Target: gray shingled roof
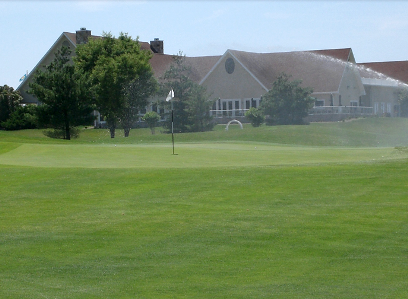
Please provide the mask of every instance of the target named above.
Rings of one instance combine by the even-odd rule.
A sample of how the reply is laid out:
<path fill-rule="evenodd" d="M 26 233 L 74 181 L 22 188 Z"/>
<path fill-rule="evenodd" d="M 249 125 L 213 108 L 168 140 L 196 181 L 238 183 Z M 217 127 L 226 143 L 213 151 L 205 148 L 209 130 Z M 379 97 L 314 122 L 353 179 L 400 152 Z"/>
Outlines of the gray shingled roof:
<path fill-rule="evenodd" d="M 333 92 L 338 90 L 347 61 L 349 54 L 344 55 L 346 52 L 350 53 L 351 49 L 341 49 L 337 50 L 327 50 L 331 55 L 324 55 L 325 51 L 286 52 L 278 53 L 254 53 L 232 50 L 228 51 L 238 60 L 265 86 L 270 89 L 274 80 L 282 73 L 286 73 L 296 80 L 302 80 L 302 85 L 312 87 L 315 92 Z"/>
<path fill-rule="evenodd" d="M 274 80 L 282 73 L 290 74 L 293 78 L 302 81 L 303 86 L 312 87 L 315 92 L 333 92 L 338 90 L 344 70 L 347 61 L 355 62 L 354 57 L 350 48 L 343 49 L 337 49 L 274 53 L 255 53 L 232 50 L 227 50 L 239 61 L 266 87 L 270 89 Z M 192 69 L 192 74 L 191 79 L 198 83 L 207 75 L 215 64 L 223 57 L 219 56 L 186 57 L 186 62 Z M 159 79 L 169 67 L 173 60 L 173 55 L 159 54 L 154 53 L 150 62 L 152 66 L 155 77 Z M 76 44 L 76 33 L 63 32 L 75 46 Z M 142 49 L 150 50 L 150 44 L 146 42 L 140 42 Z M 93 39 L 101 37 L 92 35 Z"/>

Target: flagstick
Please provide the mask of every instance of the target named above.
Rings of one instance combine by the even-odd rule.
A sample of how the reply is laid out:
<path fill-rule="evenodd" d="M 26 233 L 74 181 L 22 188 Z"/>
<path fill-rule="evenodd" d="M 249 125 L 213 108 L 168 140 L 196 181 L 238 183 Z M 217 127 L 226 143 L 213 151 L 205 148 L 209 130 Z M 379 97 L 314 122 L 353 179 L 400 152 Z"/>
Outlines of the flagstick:
<path fill-rule="evenodd" d="M 171 110 L 172 110 L 171 119 L 171 125 L 172 141 L 173 151 L 173 155 L 175 155 L 174 150 L 174 114 L 173 101 L 170 100 L 172 100 L 174 97 L 174 93 L 173 89 L 171 89 L 166 99 L 166 102 L 171 101 Z"/>
<path fill-rule="evenodd" d="M 173 155 L 175 154 L 174 151 L 174 111 L 172 108 L 172 141 L 173 151 Z"/>

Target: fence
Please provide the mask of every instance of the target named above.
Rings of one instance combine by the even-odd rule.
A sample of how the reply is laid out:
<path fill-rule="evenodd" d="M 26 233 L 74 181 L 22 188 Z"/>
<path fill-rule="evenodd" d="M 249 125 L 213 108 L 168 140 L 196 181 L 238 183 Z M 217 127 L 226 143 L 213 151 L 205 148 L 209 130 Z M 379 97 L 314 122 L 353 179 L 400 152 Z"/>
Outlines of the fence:
<path fill-rule="evenodd" d="M 210 110 L 210 116 L 214 117 L 215 118 L 230 118 L 241 117 L 245 117 L 245 113 L 250 109 L 236 109 L 238 110 L 233 109 L 231 110 Z"/>
<path fill-rule="evenodd" d="M 372 115 L 374 111 L 373 112 L 373 107 L 353 106 L 316 106 L 318 107 L 314 107 L 309 110 L 309 115 L 325 115 L 329 114 L 358 115 Z"/>

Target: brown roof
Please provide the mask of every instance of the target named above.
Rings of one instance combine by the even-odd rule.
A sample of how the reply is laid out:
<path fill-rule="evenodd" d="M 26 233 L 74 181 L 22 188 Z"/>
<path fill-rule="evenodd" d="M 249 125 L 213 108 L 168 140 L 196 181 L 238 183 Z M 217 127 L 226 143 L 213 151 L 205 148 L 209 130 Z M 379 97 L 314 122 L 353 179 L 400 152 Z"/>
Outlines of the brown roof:
<path fill-rule="evenodd" d="M 153 53 L 153 55 L 151 59 L 150 58 L 150 63 L 152 67 L 155 78 L 158 79 L 162 77 L 173 61 L 173 55 L 161 54 L 157 54 Z"/>
<path fill-rule="evenodd" d="M 322 50 L 306 51 L 314 54 L 327 56 L 344 61 L 347 61 L 355 63 L 354 56 L 351 48 L 345 48 L 341 49 L 330 49 Z"/>
<path fill-rule="evenodd" d="M 221 55 L 219 56 L 210 56 L 190 57 L 186 57 L 185 63 L 192 68 L 192 73 L 190 79 L 198 83 L 209 73 L 212 68 L 219 60 L 222 56 Z"/>
<path fill-rule="evenodd" d="M 392 61 L 388 62 L 380 62 L 362 63 L 358 63 L 359 68 L 361 77 L 368 78 L 380 79 L 384 79 L 388 77 L 401 81 L 403 83 L 408 83 L 408 61 Z"/>
<path fill-rule="evenodd" d="M 172 55 L 161 54 L 157 54 L 152 52 L 150 45 L 151 44 L 147 42 L 143 42 L 139 41 L 139 43 L 141 47 L 141 49 L 150 51 L 154 54 L 153 55 L 150 61 L 154 74 L 157 79 L 161 77 L 168 68 L 172 61 Z M 72 42 L 76 47 L 76 33 L 64 32 L 64 33 Z M 101 36 L 99 36 L 91 35 L 92 38 L 101 38 Z"/>
<path fill-rule="evenodd" d="M 283 72 L 290 75 L 295 79 L 302 80 L 304 86 L 312 87 L 314 91 L 325 92 L 334 92 L 338 90 L 346 62 L 349 61 L 354 62 L 354 57 L 350 48 L 335 49 L 308 51 L 274 53 L 255 53 L 232 50 L 228 50 L 267 88 L 270 89 L 274 80 Z M 186 57 L 186 63 L 191 66 L 192 72 L 191 79 L 198 83 L 206 76 L 222 56 L 203 56 L 201 57 Z M 155 77 L 158 79 L 162 77 L 173 61 L 173 55 L 161 54 L 154 53 L 150 61 Z M 74 44 L 76 44 L 76 34 L 65 32 Z M 139 42 L 142 49 L 150 50 L 150 44 L 146 42 Z M 100 36 L 91 36 L 95 38 L 100 38 Z"/>
<path fill-rule="evenodd" d="M 279 75 L 283 73 L 290 75 L 296 80 L 302 80 L 302 86 L 312 87 L 315 92 L 333 92 L 338 91 L 348 56 L 343 48 L 339 50 L 329 50 L 316 51 L 294 52 L 268 53 L 253 53 L 240 51 L 230 50 L 230 53 L 236 57 L 267 89 L 272 88 L 272 84 Z M 323 55 L 329 51 L 331 56 Z"/>
<path fill-rule="evenodd" d="M 64 33 L 72 42 L 76 47 L 76 33 L 64 32 Z M 139 43 L 141 47 L 143 50 L 147 50 L 151 51 L 150 45 L 151 44 L 147 42 L 143 42 L 139 41 Z M 102 38 L 101 36 L 91 35 L 91 38 L 97 38 L 95 39 Z"/>
<path fill-rule="evenodd" d="M 202 57 L 185 57 L 185 61 L 186 65 L 191 67 L 191 74 L 190 79 L 198 83 L 199 83 L 210 70 L 219 59 L 222 56 L 206 56 Z M 150 61 L 154 74 L 157 79 L 160 79 L 173 62 L 173 55 L 161 54 L 154 54 Z"/>

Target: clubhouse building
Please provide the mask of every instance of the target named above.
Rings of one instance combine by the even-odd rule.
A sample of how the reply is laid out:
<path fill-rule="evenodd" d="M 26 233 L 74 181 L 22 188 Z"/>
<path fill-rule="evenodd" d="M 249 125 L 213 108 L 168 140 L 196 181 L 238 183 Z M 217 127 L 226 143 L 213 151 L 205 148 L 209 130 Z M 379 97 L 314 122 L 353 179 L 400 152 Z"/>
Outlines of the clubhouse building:
<path fill-rule="evenodd" d="M 274 81 L 280 74 L 285 73 L 291 76 L 293 80 L 301 80 L 304 87 L 311 87 L 314 91 L 312 95 L 315 99 L 315 105 L 309 112 L 308 121 L 335 121 L 350 117 L 366 115 L 375 115 L 395 117 L 400 115 L 397 91 L 408 88 L 408 61 L 377 62 L 369 63 L 357 63 L 351 48 L 273 53 L 254 53 L 228 49 L 223 55 L 216 56 L 186 57 L 186 64 L 190 66 L 192 70 L 191 79 L 201 85 L 205 86 L 215 101 L 211 113 L 216 121 L 220 123 L 235 119 L 242 120 L 246 111 L 252 107 L 259 107 L 262 97 L 271 88 Z M 101 38 L 92 35 L 90 30 L 82 28 L 75 33 L 63 32 L 17 89 L 22 93 L 24 104 L 39 104 L 38 99 L 27 93 L 29 86 L 37 69 L 50 63 L 54 58 L 54 53 L 63 46 L 68 46 L 74 49 L 77 44 L 86 43 L 89 38 Z M 164 54 L 163 40 L 155 39 L 149 43 L 140 41 L 141 48 L 152 52 L 151 65 L 155 76 L 158 80 L 170 66 L 173 61 L 173 55 Z M 157 99 L 152 99 L 144 112 L 155 110 L 161 112 L 156 103 Z"/>

